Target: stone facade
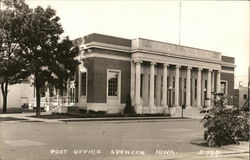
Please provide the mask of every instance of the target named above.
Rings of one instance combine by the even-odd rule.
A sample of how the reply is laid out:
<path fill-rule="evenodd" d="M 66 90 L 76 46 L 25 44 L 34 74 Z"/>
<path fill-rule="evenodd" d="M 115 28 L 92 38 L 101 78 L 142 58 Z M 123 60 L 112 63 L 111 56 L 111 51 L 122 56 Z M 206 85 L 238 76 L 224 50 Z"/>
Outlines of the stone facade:
<path fill-rule="evenodd" d="M 132 101 L 137 113 L 141 114 L 148 113 L 165 113 L 175 109 L 183 105 L 187 107 L 212 107 L 215 98 L 212 93 L 222 92 L 227 95 L 233 96 L 234 82 L 234 70 L 235 66 L 233 57 L 222 56 L 221 53 L 212 51 L 183 46 L 140 38 L 132 40 L 105 35 L 97 34 L 91 34 L 82 38 L 82 42 L 80 45 L 82 54 L 81 56 L 82 66 L 88 74 L 87 83 L 87 94 L 85 98 L 86 102 L 83 106 L 79 103 L 78 105 L 89 110 L 102 110 L 111 113 L 121 112 L 126 102 L 126 95 L 130 94 Z M 233 101 L 229 100 L 227 105 L 232 105 Z"/>

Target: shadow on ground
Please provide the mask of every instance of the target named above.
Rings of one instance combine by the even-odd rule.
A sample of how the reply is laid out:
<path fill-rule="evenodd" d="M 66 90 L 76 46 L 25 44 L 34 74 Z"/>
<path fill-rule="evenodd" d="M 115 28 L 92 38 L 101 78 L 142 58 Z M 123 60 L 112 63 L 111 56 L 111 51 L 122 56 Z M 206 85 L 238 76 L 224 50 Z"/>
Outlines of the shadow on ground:
<path fill-rule="evenodd" d="M 202 147 L 208 147 L 209 149 L 209 147 L 204 139 L 200 138 L 195 139 L 191 140 L 190 144 Z"/>
<path fill-rule="evenodd" d="M 27 119 L 21 118 L 7 117 L 0 117 L 0 122 L 3 121 L 18 121 L 29 120 Z"/>

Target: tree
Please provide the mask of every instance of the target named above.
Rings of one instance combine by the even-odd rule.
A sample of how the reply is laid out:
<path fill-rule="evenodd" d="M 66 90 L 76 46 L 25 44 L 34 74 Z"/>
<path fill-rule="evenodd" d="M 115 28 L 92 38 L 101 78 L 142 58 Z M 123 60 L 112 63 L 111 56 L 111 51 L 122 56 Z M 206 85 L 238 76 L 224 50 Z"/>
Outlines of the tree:
<path fill-rule="evenodd" d="M 24 2 L 18 2 L 18 3 L 14 1 L 13 8 L 18 11 L 23 18 L 23 22 L 18 29 L 19 35 L 22 40 L 19 44 L 22 50 L 21 57 L 26 63 L 30 75 L 34 75 L 34 84 L 36 91 L 36 116 L 40 116 L 40 91 L 41 87 L 45 85 L 46 82 L 53 85 L 57 88 L 62 90 L 65 89 L 65 85 L 69 78 L 73 77 L 75 71 L 79 63 L 75 58 L 79 53 L 78 47 L 75 47 L 68 37 L 60 41 L 60 36 L 63 32 L 63 28 L 59 22 L 60 18 L 56 15 L 55 11 L 50 6 L 45 9 L 39 6 L 34 9 L 30 9 Z"/>
<path fill-rule="evenodd" d="M 16 84 L 22 82 L 28 75 L 27 71 L 24 69 L 26 68 L 24 60 L 19 56 L 20 50 L 19 43 L 21 39 L 20 38 L 19 34 L 16 29 L 20 23 L 18 15 L 15 10 L 12 10 L 8 8 L 4 9 L 6 10 L 0 10 L 0 81 L 1 89 L 3 100 L 3 108 L 2 112 L 5 113 L 7 112 L 7 106 L 8 86 L 11 85 Z"/>
<path fill-rule="evenodd" d="M 230 108 L 226 107 L 226 96 L 224 96 L 224 95 L 220 93 L 216 95 L 220 97 L 220 99 L 219 100 L 215 102 L 215 106 L 209 110 L 207 111 L 203 111 L 201 112 L 206 113 L 203 119 L 202 120 L 203 125 L 205 129 L 204 136 L 204 138 L 207 142 L 208 146 L 214 147 L 215 146 L 221 146 L 223 145 L 239 143 L 240 140 L 248 141 L 249 139 L 249 132 L 248 117 L 246 113 L 237 107 L 234 107 Z"/>

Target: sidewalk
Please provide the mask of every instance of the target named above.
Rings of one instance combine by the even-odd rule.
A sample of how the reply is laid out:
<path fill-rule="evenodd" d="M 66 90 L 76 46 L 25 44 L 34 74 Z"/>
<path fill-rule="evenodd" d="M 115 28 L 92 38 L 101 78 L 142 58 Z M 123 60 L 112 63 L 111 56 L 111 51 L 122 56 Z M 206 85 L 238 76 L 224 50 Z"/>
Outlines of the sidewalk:
<path fill-rule="evenodd" d="M 70 118 L 66 117 L 68 118 L 52 119 L 40 118 L 34 117 L 35 113 L 14 113 L 16 114 L 10 113 L 12 114 L 0 114 L 0 118 L 6 117 L 10 118 L 16 118 L 16 120 L 11 120 L 14 121 L 18 121 L 18 119 L 23 122 L 47 122 L 51 123 L 60 122 L 82 122 L 87 121 L 85 122 L 92 121 L 119 121 L 124 120 L 129 121 L 127 120 L 142 121 L 155 121 L 172 120 L 193 120 L 190 118 L 183 117 L 185 118 L 177 117 L 171 117 L 165 116 L 167 117 L 162 116 L 156 117 L 158 116 L 152 117 L 107 117 L 89 118 L 73 118 L 75 117 Z M 52 114 L 47 112 L 42 112 L 41 115 L 47 115 Z"/>
<path fill-rule="evenodd" d="M 6 114 L 0 114 L 0 118 L 8 117 L 8 118 L 12 117 L 10 118 L 16 118 L 17 120 L 16 119 L 17 122 L 19 118 L 20 120 L 21 119 L 22 122 L 27 122 L 25 121 L 34 122 L 59 122 L 58 119 L 46 119 L 34 117 L 31 117 L 35 115 L 35 113 L 14 113 L 8 114 L 8 113 Z M 42 112 L 41 115 L 45 115 L 50 113 Z M 14 120 L 11 122 L 15 121 L 15 120 Z"/>

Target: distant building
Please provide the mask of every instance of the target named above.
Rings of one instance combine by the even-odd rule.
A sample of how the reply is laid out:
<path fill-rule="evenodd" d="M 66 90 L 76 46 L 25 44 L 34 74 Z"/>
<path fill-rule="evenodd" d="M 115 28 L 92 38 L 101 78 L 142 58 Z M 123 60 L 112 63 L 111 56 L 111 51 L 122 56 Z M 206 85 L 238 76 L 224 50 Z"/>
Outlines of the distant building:
<path fill-rule="evenodd" d="M 247 87 L 239 86 L 238 89 L 235 89 L 235 103 L 234 105 L 241 108 L 246 105 L 247 105 L 248 95 L 248 89 Z"/>
<path fill-rule="evenodd" d="M 33 88 L 28 82 L 24 82 L 20 84 L 10 85 L 8 89 L 8 99 L 7 104 L 8 108 L 20 108 L 22 104 L 27 103 L 28 103 L 33 100 L 32 99 L 31 97 L 32 95 L 32 90 Z M 0 108 L 2 108 L 2 92 L 0 92 Z"/>
<path fill-rule="evenodd" d="M 248 86 L 248 75 L 239 75 L 241 76 L 236 76 L 235 79 L 235 87 L 238 88 L 239 86 L 246 87 Z"/>

